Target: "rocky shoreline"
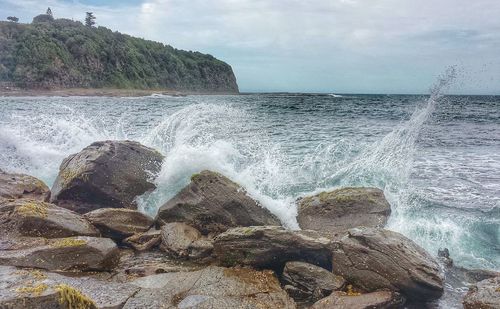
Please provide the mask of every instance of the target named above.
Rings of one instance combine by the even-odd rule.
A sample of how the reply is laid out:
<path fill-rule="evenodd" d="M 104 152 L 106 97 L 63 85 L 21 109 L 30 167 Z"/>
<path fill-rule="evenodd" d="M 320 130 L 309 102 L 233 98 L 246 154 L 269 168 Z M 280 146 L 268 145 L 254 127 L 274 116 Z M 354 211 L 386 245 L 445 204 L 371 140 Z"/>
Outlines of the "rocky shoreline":
<path fill-rule="evenodd" d="M 152 180 L 160 170 L 163 156 L 155 150 L 131 141 L 104 141 L 94 143 L 63 161 L 57 178 L 51 190 L 41 181 L 31 176 L 0 171 L 0 308 L 293 308 L 434 308 L 441 298 L 458 297 L 446 288 L 452 281 L 469 283 L 470 287 L 463 300 L 463 308 L 500 308 L 500 273 L 483 270 L 471 270 L 455 267 L 446 250 L 441 251 L 437 259 L 403 235 L 383 228 L 392 210 L 382 191 L 374 188 L 345 188 L 298 199 L 298 220 L 301 230 L 293 231 L 282 227 L 278 218 L 245 193 L 245 189 L 219 173 L 206 171 L 193 175 L 189 184 L 159 209 L 156 218 L 151 218 L 137 210 L 136 197 L 156 189 Z"/>
<path fill-rule="evenodd" d="M 232 94 L 236 93 L 214 92 L 206 92 L 202 91 L 198 92 L 192 91 L 180 91 L 161 89 L 127 89 L 105 88 L 74 88 L 52 89 L 25 89 L 13 87 L 0 87 L 0 97 L 34 97 L 38 96 L 57 97 L 138 97 L 142 97 L 154 95 L 161 95 L 179 97 L 190 95 L 209 95 Z"/>

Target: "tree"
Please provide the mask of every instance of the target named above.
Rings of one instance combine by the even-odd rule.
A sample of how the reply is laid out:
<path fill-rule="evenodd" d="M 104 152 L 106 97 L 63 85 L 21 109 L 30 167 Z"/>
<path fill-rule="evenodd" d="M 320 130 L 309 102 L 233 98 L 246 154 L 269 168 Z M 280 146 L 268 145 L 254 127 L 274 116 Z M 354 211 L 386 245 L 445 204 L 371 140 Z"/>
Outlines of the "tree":
<path fill-rule="evenodd" d="M 85 25 L 89 27 L 93 27 L 91 26 L 95 25 L 95 21 L 96 17 L 93 14 L 93 12 L 86 12 Z"/>
<path fill-rule="evenodd" d="M 46 14 L 53 17 L 53 15 L 50 7 L 49 6 L 46 12 Z"/>
<path fill-rule="evenodd" d="M 6 18 L 8 19 L 7 20 L 11 21 L 12 22 L 17 23 L 19 20 L 20 19 L 14 16 L 10 16 Z"/>

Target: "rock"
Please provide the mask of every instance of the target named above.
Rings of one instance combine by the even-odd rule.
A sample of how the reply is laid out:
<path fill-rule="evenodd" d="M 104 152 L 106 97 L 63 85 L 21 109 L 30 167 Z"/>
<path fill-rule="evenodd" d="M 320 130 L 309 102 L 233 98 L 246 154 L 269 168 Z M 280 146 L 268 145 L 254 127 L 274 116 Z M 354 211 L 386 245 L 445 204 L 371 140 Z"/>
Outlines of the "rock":
<path fill-rule="evenodd" d="M 84 218 L 80 215 L 76 213 L 58 206 L 37 200 L 21 199 L 5 203 L 0 208 L 0 234 L 4 237 L 15 237 L 15 235 L 19 235 L 36 237 L 57 238 L 75 236 L 98 236 L 99 232 Z"/>
<path fill-rule="evenodd" d="M 379 291 L 360 295 L 349 295 L 344 292 L 334 292 L 329 296 L 320 300 L 313 305 L 310 309 L 328 309 L 332 308 L 339 309 L 379 309 L 400 308 L 404 303 L 404 299 L 398 293 L 390 291 Z"/>
<path fill-rule="evenodd" d="M 440 248 L 438 251 L 438 257 L 439 259 L 445 266 L 450 267 L 453 265 L 453 260 L 454 259 L 450 258 L 450 254 L 448 248 Z"/>
<path fill-rule="evenodd" d="M 150 276 L 138 279 L 131 283 L 143 288 L 136 295 L 129 299 L 123 309 L 140 308 L 216 308 L 221 309 L 244 308 L 295 308 L 295 304 L 281 288 L 277 279 L 271 271 L 257 271 L 249 269 L 225 268 L 211 266 L 201 270 L 192 272 L 169 273 Z"/>
<path fill-rule="evenodd" d="M 50 193 L 49 188 L 40 180 L 34 177 L 28 175 L 20 174 L 13 174 L 0 170 L 0 200 L 3 199 L 7 200 L 11 199 L 15 199 L 26 198 L 35 200 L 44 201 L 48 200 Z"/>
<path fill-rule="evenodd" d="M 268 268 L 280 271 L 286 262 L 291 261 L 304 261 L 327 268 L 331 268 L 331 255 L 330 240 L 320 236 L 317 232 L 311 231 L 294 231 L 288 230 L 282 227 L 272 226 L 256 226 L 252 227 L 243 227 L 233 228 L 217 236 L 214 241 L 214 252 L 216 257 L 223 266 L 248 265 L 256 267 Z"/>
<path fill-rule="evenodd" d="M 39 243 L 41 239 L 37 239 L 38 243 L 32 244 L 27 244 L 23 248 L 19 248 L 11 250 L 0 250 L 0 265 L 27 267 L 66 271 L 112 270 L 117 264 L 119 259 L 119 251 L 116 245 L 112 240 L 105 238 L 83 237 L 83 236 L 78 237 L 62 238 L 47 240 L 43 243 Z"/>
<path fill-rule="evenodd" d="M 184 260 L 177 259 L 165 254 L 160 251 L 153 251 L 136 253 L 131 250 L 120 250 L 120 261 L 117 267 L 113 271 L 113 275 L 111 279 L 115 282 L 129 282 L 138 278 L 157 274 L 175 272 L 189 272 L 199 270 L 203 268 L 203 265 Z"/>
<path fill-rule="evenodd" d="M 190 257 L 194 259 L 208 256 L 213 249 L 212 242 L 203 237 L 198 230 L 184 223 L 175 222 L 173 223 L 168 223 L 162 226 L 161 233 L 162 242 L 160 246 L 161 249 L 177 257 L 186 258 Z"/>
<path fill-rule="evenodd" d="M 439 298 L 443 293 L 443 278 L 438 264 L 426 251 L 404 236 L 398 233 L 382 229 L 364 227 L 351 229 L 341 240 L 335 241 L 332 259 L 333 263 L 333 272 L 342 276 L 356 287 L 368 292 L 384 289 L 398 291 L 415 300 L 430 300 Z"/>
<path fill-rule="evenodd" d="M 294 292 L 298 296 L 293 298 L 296 300 L 305 300 L 316 301 L 329 295 L 333 291 L 339 290 L 343 288 L 345 284 L 345 280 L 341 277 L 336 275 L 325 269 L 308 263 L 294 261 L 285 263 L 285 265 L 282 276 L 282 281 L 287 285 L 294 287 L 299 290 Z"/>
<path fill-rule="evenodd" d="M 58 176 L 51 190 L 51 202 L 80 213 L 84 213 L 101 208 L 124 208 L 137 209 L 135 198 L 155 188 L 150 179 L 160 171 L 163 157 L 158 151 L 144 146 L 136 142 L 128 141 L 105 141 L 96 142 L 85 148 L 81 152 L 69 156 L 62 162 Z"/>
<path fill-rule="evenodd" d="M 317 195 L 303 198 L 299 200 L 297 221 L 302 229 L 309 229 L 331 234 L 336 234 L 344 232 L 351 228 L 360 226 L 371 227 L 384 227 L 391 212 L 390 206 L 386 199 L 382 190 L 374 188 L 354 188 L 343 188 L 328 192 L 323 192 Z"/>
<path fill-rule="evenodd" d="M 0 308 L 19 309 L 29 308 L 36 309 L 77 308 L 91 309 L 96 308 L 117 309 L 122 307 L 129 298 L 139 290 L 137 286 L 126 284 L 119 284 L 101 281 L 88 278 L 72 278 L 38 270 L 22 270 L 12 267 L 0 266 Z"/>
<path fill-rule="evenodd" d="M 142 252 L 150 250 L 158 246 L 161 242 L 161 231 L 153 228 L 144 233 L 135 234 L 123 240 L 122 243 L 132 248 L 137 251 Z"/>
<path fill-rule="evenodd" d="M 85 217 L 101 232 L 102 236 L 114 239 L 120 241 L 137 233 L 147 232 L 154 223 L 153 219 L 146 215 L 136 210 L 120 208 L 101 208 L 85 214 Z"/>
<path fill-rule="evenodd" d="M 481 281 L 469 288 L 468 292 L 464 298 L 463 303 L 464 309 L 496 309 L 500 308 L 500 277 L 496 277 Z"/>
<path fill-rule="evenodd" d="M 211 171 L 204 171 L 199 174 L 193 175 L 191 179 L 191 183 L 160 208 L 157 217 L 157 223 L 162 224 L 173 222 L 184 222 L 194 227 L 204 234 L 225 232 L 229 227 L 260 225 L 280 225 L 280 221 L 266 209 L 262 207 L 255 201 L 247 195 L 243 188 L 222 175 Z"/>

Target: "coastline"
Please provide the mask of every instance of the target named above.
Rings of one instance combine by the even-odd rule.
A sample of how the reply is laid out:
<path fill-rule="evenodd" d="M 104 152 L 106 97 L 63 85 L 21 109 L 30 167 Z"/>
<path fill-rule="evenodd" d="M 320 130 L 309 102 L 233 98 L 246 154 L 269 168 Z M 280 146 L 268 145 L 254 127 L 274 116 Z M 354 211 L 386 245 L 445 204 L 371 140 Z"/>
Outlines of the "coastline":
<path fill-rule="evenodd" d="M 73 96 L 92 97 L 141 97 L 150 96 L 154 94 L 173 96 L 202 95 L 213 95 L 232 94 L 236 95 L 240 93 L 216 92 L 206 92 L 184 91 L 161 89 L 128 89 L 106 88 L 75 88 L 53 89 L 28 89 L 12 88 L 10 89 L 0 89 L 0 97 L 34 97 L 38 96 L 59 97 L 69 97 Z"/>

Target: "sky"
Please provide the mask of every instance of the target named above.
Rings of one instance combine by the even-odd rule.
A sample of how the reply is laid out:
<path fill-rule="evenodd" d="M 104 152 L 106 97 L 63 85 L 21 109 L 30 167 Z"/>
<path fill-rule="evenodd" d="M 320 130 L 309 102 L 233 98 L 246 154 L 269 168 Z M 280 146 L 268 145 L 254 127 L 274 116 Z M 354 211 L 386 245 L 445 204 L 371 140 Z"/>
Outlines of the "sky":
<path fill-rule="evenodd" d="M 267 0 L 111 0 L 107 1 L 89 0 L 0 0 L 0 9 L 5 17 L 12 15 L 19 17 L 21 22 L 31 22 L 32 17 L 43 12 L 50 6 L 55 17 L 83 20 L 87 10 L 95 13 L 97 24 L 122 32 L 171 45 L 179 49 L 194 50 L 211 54 L 233 66 L 241 92 L 291 92 L 364 93 L 427 93 L 437 78 L 450 66 L 456 66 L 459 72 L 457 80 L 448 92 L 460 94 L 500 94 L 500 0 Z"/>

